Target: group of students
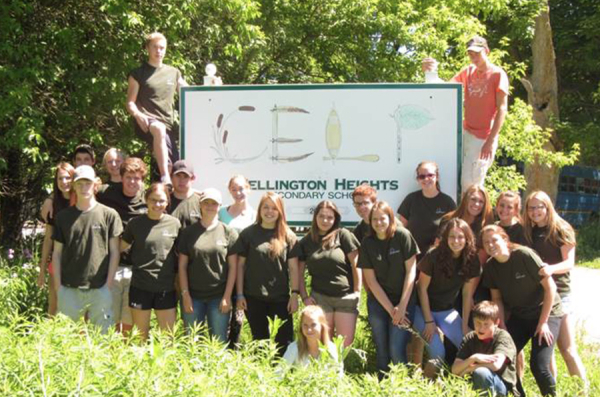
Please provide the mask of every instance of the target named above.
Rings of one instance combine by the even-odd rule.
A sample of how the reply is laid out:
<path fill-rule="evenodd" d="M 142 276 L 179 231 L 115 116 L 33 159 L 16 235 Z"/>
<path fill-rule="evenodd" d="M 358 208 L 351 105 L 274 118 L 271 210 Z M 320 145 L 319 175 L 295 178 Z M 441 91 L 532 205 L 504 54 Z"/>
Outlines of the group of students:
<path fill-rule="evenodd" d="M 176 321 L 176 307 L 180 303 L 182 320 L 189 331 L 197 324 L 205 323 L 211 336 L 235 346 L 244 312 L 254 339 L 269 339 L 269 318 L 284 320 L 275 337 L 280 352 L 289 363 L 303 364 L 320 355 L 319 344 L 324 344 L 331 357 L 341 366 L 329 335 L 342 336 L 345 347 L 353 343 L 363 282 L 367 293 L 368 317 L 375 346 L 377 368 L 383 375 L 392 363 L 421 362 L 422 350 L 427 350 L 426 374 L 433 374 L 447 358 L 447 347 L 459 349 L 451 371 L 459 375 L 471 373 L 477 387 L 493 388 L 499 394 L 525 395 L 519 381 L 524 364 L 516 356 L 531 339 L 531 369 L 543 395 L 555 395 L 556 369 L 553 359 L 553 346 L 556 341 L 571 374 L 586 378 L 575 344 L 573 324 L 569 314 L 569 270 L 574 266 L 575 236 L 572 227 L 558 216 L 547 194 L 537 191 L 526 197 L 522 219 L 520 195 L 510 192 L 500 194 L 496 207 L 497 223 L 486 191 L 477 184 L 466 189 L 459 206 L 439 188 L 439 169 L 434 162 L 421 162 L 415 172 L 420 189 L 406 196 L 396 213 L 386 201 L 377 201 L 377 192 L 369 185 L 358 186 L 352 194 L 353 204 L 361 220 L 351 232 L 341 226 L 341 215 L 333 201 L 323 201 L 315 207 L 311 227 L 301 239 L 288 226 L 282 197 L 270 191 L 262 195 L 257 212 L 248 203 L 249 183 L 242 175 L 233 176 L 227 186 L 234 202 L 224 207 L 220 191 L 211 187 L 199 193 L 191 188 L 196 176 L 190 163 L 180 159 L 172 167 L 173 190 L 159 182 L 144 190 L 146 167 L 140 158 L 124 158 L 121 152 L 111 148 L 103 158 L 109 181 L 101 185 L 93 169 L 94 156 L 90 146 L 80 145 L 73 156 L 77 168 L 61 162 L 56 169 L 53 192 L 41 211 L 47 222 L 38 282 L 43 285 L 48 260 L 52 254 L 50 313 L 58 311 L 76 320 L 84 316 L 105 331 L 114 323 L 122 333 L 137 326 L 143 338 L 148 338 L 151 310 L 156 312 L 159 327 L 169 331 Z M 294 344 L 293 315 L 303 301 L 304 306 Z M 310 289 L 305 282 L 305 273 L 310 274 Z M 422 337 L 414 338 L 413 326 Z"/>

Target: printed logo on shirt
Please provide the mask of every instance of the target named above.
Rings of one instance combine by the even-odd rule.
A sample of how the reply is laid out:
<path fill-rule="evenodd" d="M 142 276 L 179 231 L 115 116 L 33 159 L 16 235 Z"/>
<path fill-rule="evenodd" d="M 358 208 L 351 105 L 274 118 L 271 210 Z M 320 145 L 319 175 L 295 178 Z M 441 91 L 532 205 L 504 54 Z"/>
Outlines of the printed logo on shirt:
<path fill-rule="evenodd" d="M 435 215 L 439 214 L 443 214 L 446 212 L 441 208 L 437 208 L 435 213 L 437 214 Z"/>
<path fill-rule="evenodd" d="M 92 230 L 100 230 L 102 229 L 102 225 L 98 224 L 94 224 L 91 226 Z"/>
<path fill-rule="evenodd" d="M 468 95 L 471 97 L 477 97 L 482 98 L 487 94 L 488 90 L 488 85 L 486 80 L 482 78 L 473 77 L 470 84 L 467 87 Z"/>
<path fill-rule="evenodd" d="M 216 245 L 219 246 L 227 246 L 227 242 L 222 240 L 217 240 Z"/>
<path fill-rule="evenodd" d="M 176 233 L 172 233 L 169 231 L 163 231 L 162 234 L 163 237 L 177 237 L 177 234 Z"/>
<path fill-rule="evenodd" d="M 199 213 L 194 210 L 191 210 L 189 214 L 191 218 L 200 218 L 200 213 Z"/>
<path fill-rule="evenodd" d="M 400 249 L 390 248 L 389 253 L 389 255 L 392 255 L 400 253 Z"/>
<path fill-rule="evenodd" d="M 382 259 L 382 255 L 380 254 L 378 254 L 376 258 L 377 261 L 381 261 Z"/>
<path fill-rule="evenodd" d="M 175 84 L 174 80 L 170 79 L 168 79 L 166 83 L 166 84 L 170 86 L 175 85 Z"/>
<path fill-rule="evenodd" d="M 517 272 L 515 275 L 515 279 L 517 279 L 517 280 L 525 278 L 526 276 L 525 274 Z"/>

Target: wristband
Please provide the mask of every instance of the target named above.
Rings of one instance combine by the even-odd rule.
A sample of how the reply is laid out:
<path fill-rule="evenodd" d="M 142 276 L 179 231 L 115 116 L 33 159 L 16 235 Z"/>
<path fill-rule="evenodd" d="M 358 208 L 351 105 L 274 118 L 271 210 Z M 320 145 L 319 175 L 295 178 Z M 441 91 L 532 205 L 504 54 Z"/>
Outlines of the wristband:
<path fill-rule="evenodd" d="M 237 294 L 236 297 L 236 299 L 245 299 L 245 298 L 244 294 Z"/>
<path fill-rule="evenodd" d="M 436 321 L 432 320 L 430 321 L 425 321 L 425 325 L 426 324 L 434 323 Z"/>
<path fill-rule="evenodd" d="M 295 294 L 300 295 L 300 291 L 296 289 L 292 289 L 291 292 L 293 294 Z"/>
<path fill-rule="evenodd" d="M 181 291 L 181 296 L 182 296 L 187 293 L 189 293 L 189 290 L 187 289 L 185 289 Z"/>

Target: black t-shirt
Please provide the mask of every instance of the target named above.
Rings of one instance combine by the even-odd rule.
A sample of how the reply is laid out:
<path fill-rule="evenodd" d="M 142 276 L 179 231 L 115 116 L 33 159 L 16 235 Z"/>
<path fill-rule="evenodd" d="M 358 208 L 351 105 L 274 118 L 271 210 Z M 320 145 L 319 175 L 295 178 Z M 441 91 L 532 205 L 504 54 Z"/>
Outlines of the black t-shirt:
<path fill-rule="evenodd" d="M 257 224 L 253 224 L 242 231 L 233 248 L 233 253 L 245 258 L 244 289 L 244 294 L 248 296 L 266 301 L 279 302 L 289 299 L 289 283 L 288 260 L 299 256 L 299 252 L 295 235 L 290 236 L 282 253 L 276 259 L 269 256 L 271 246 L 270 242 L 275 233 L 275 229 L 266 229 Z"/>
<path fill-rule="evenodd" d="M 539 227 L 535 226 L 532 230 L 532 244 L 529 246 L 539 255 L 543 262 L 549 265 L 554 265 L 563 261 L 561 248 L 553 244 L 550 239 L 547 239 L 548 231 L 548 227 Z M 560 274 L 553 274 L 552 276 L 557 286 L 557 292 L 562 297 L 570 294 L 570 272 Z"/>
<path fill-rule="evenodd" d="M 496 225 L 502 227 L 507 234 L 511 242 L 521 245 L 527 245 L 523 227 L 521 223 L 518 222 L 510 226 L 504 226 L 499 223 L 501 222 L 496 222 Z"/>
<path fill-rule="evenodd" d="M 322 249 L 321 239 L 315 243 L 310 233 L 304 236 L 299 242 L 300 256 L 300 260 L 304 261 L 311 277 L 311 287 L 313 291 L 329 296 L 340 297 L 352 293 L 354 282 L 353 278 L 352 267 L 348 260 L 347 255 L 352 252 L 357 251 L 360 245 L 354 234 L 343 228 L 339 230 L 333 249 Z"/>
<path fill-rule="evenodd" d="M 540 317 L 544 296 L 544 290 L 541 284 L 542 277 L 538 273 L 543 264 L 541 260 L 537 254 L 529 248 L 520 246 L 512 251 L 507 262 L 501 263 L 492 257 L 488 261 L 483 270 L 483 284 L 490 289 L 498 289 L 507 308 L 513 314 L 525 319 L 536 319 Z M 559 296 L 555 293 L 551 316 L 562 316 L 562 309 Z"/>
<path fill-rule="evenodd" d="M 407 227 L 417 242 L 421 252 L 426 252 L 435 240 L 441 217 L 447 213 L 456 209 L 456 205 L 453 199 L 440 191 L 436 197 L 428 198 L 424 196 L 422 191 L 418 190 L 407 195 L 396 212 L 408 221 Z"/>
<path fill-rule="evenodd" d="M 54 197 L 52 198 L 53 202 L 52 209 L 53 207 L 53 212 L 52 216 L 48 216 L 47 224 L 53 226 L 54 226 L 54 222 L 58 213 L 64 209 L 69 207 L 70 205 L 70 200 L 63 197 L 61 193 L 59 191 L 60 197 Z"/>
<path fill-rule="evenodd" d="M 123 231 L 121 222 L 115 210 L 98 203 L 88 211 L 81 211 L 75 206 L 64 209 L 56 217 L 52 238 L 63 245 L 62 250 L 60 272 L 62 285 L 72 288 L 100 288 L 106 283 L 110 259 L 109 243 L 111 238 L 119 237 Z"/>
<path fill-rule="evenodd" d="M 370 230 L 370 225 L 363 220 L 361 220 L 355 227 L 353 231 L 353 233 L 357 239 L 360 244 L 364 238 L 371 233 Z"/>
<path fill-rule="evenodd" d="M 158 220 L 152 220 L 146 214 L 130 220 L 122 236 L 123 241 L 131 245 L 132 274 L 131 285 L 141 290 L 153 292 L 173 291 L 174 287 L 176 263 L 177 259 L 175 253 L 176 241 L 181 226 L 177 219 L 168 215 L 164 215 Z"/>
<path fill-rule="evenodd" d="M 405 262 L 412 257 L 419 253 L 418 247 L 416 242 L 410 233 L 406 228 L 399 226 L 391 239 L 385 240 L 381 240 L 376 236 L 371 235 L 365 238 L 361 245 L 358 266 L 364 269 L 373 269 L 378 283 L 386 293 L 392 302 L 398 302 L 402 294 L 406 273 Z"/>
<path fill-rule="evenodd" d="M 201 217 L 200 206 L 200 198 L 198 194 L 193 194 L 189 197 L 182 200 L 177 199 L 174 195 L 171 198 L 171 203 L 169 213 L 180 221 L 182 225 L 182 230 L 193 224 L 198 223 Z"/>
<path fill-rule="evenodd" d="M 481 267 L 478 259 L 476 255 L 469 261 L 467 274 L 465 275 L 462 268 L 462 258 L 452 259 L 453 270 L 452 274 L 449 278 L 442 269 L 442 263 L 437 262 L 438 248 L 434 248 L 425 255 L 418 265 L 419 270 L 431 278 L 427 291 L 429 299 L 430 310 L 435 312 L 448 310 L 452 308 L 465 282 L 467 282 L 471 279 L 480 276 L 481 272 Z"/>
<path fill-rule="evenodd" d="M 131 197 L 127 196 L 123 193 L 123 187 L 122 183 L 117 183 L 110 185 L 103 185 L 98 192 L 97 197 L 99 202 L 107 206 L 116 210 L 119 215 L 124 226 L 125 227 L 130 220 L 135 217 L 147 213 L 147 208 L 144 197 L 144 192 L 142 191 L 137 192 L 135 196 Z"/>

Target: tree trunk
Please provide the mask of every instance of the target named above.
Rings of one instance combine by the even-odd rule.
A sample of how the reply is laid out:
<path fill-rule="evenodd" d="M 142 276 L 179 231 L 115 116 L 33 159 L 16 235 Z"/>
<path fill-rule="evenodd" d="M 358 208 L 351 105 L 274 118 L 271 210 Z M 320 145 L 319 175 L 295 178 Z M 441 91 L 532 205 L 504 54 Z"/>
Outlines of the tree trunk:
<path fill-rule="evenodd" d="M 558 100 L 557 76 L 554 47 L 552 40 L 552 31 L 550 23 L 548 3 L 541 13 L 536 17 L 534 37 L 532 45 L 533 61 L 533 71 L 532 75 L 521 80 L 527 91 L 529 104 L 533 107 L 533 119 L 540 127 L 550 129 L 552 134 L 550 140 L 545 144 L 544 149 L 555 152 L 559 149 L 559 141 L 555 131 L 551 129 L 551 119 L 559 117 Z M 557 193 L 559 169 L 535 162 L 525 166 L 525 177 L 527 181 L 527 194 L 535 190 L 543 190 L 555 201 Z"/>

